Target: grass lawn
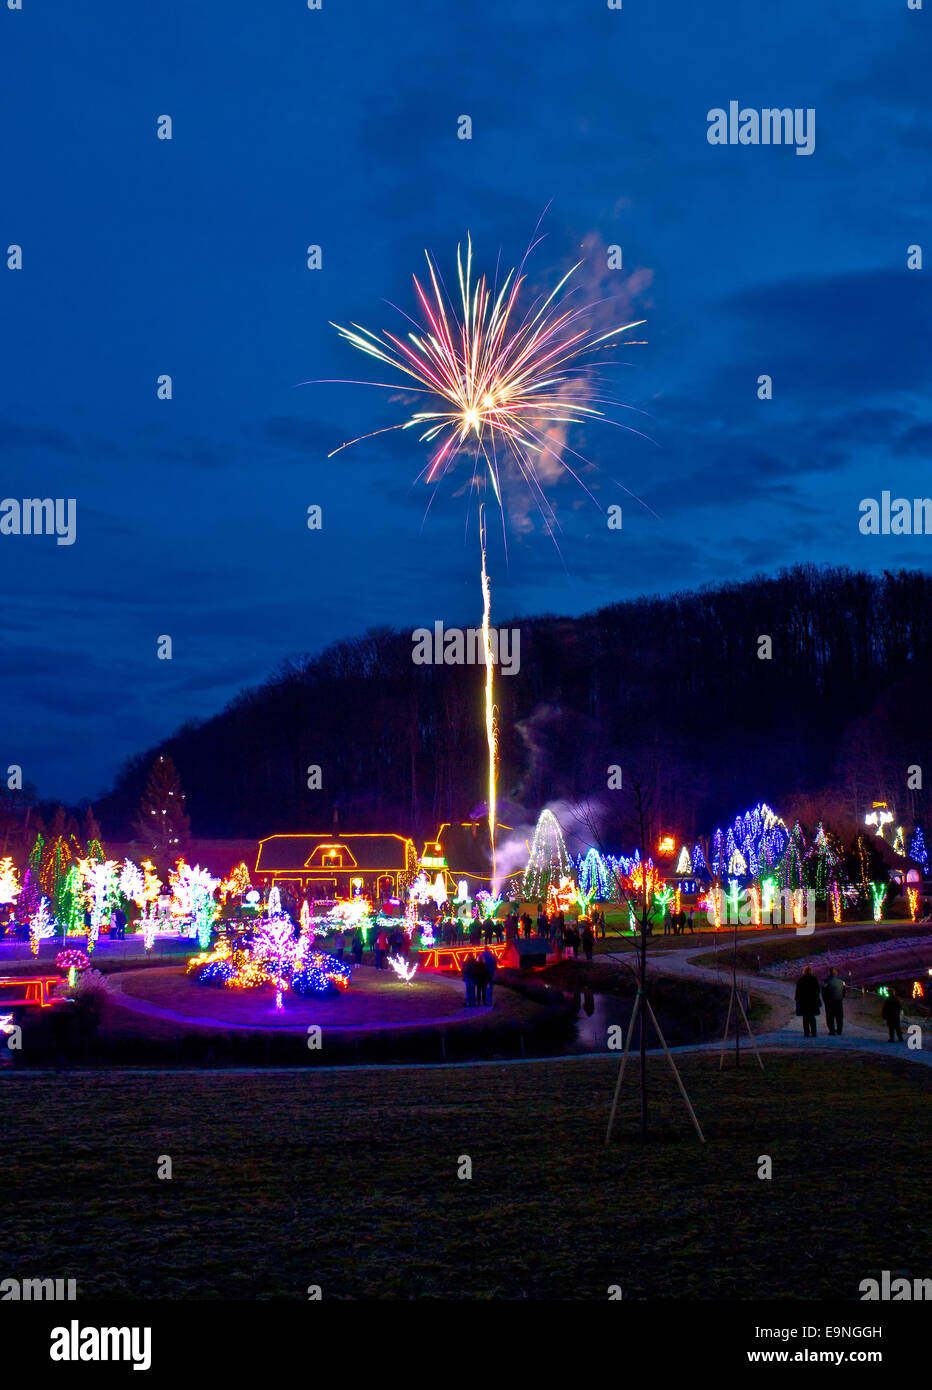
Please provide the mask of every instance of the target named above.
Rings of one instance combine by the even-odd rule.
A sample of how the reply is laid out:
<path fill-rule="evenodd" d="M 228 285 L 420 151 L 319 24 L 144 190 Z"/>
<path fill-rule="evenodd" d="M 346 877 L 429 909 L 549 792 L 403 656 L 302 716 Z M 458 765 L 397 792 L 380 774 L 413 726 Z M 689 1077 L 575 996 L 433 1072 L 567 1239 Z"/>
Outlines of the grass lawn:
<path fill-rule="evenodd" d="M 125 973 L 120 977 L 121 995 L 178 1013 L 194 1023 L 204 1019 L 263 1027 L 302 1027 L 314 1023 L 327 1027 L 358 1027 L 441 1018 L 457 1020 L 471 1016 L 464 1008 L 464 987 L 458 979 L 420 972 L 410 986 L 400 981 L 391 970 L 378 971 L 368 965 L 355 968 L 349 988 L 343 993 L 307 999 L 286 991 L 281 1011 L 275 1009 L 274 990 L 269 986 L 246 991 L 201 985 L 181 967 Z"/>
<path fill-rule="evenodd" d="M 657 1138 L 646 1147 L 631 1139 L 638 1111 L 633 1077 L 620 1111 L 618 1137 L 607 1153 L 602 1142 L 617 1060 L 419 1070 L 273 1073 L 0 1075 L 6 1146 L 16 1162 L 5 1164 L 0 1239 L 7 1276 L 74 1276 L 80 1298 L 305 1298 L 308 1284 L 320 1284 L 325 1298 L 548 1298 L 605 1300 L 608 1285 L 621 1284 L 625 1298 L 858 1298 L 858 1282 L 885 1268 L 917 1277 L 929 1273 L 932 1202 L 922 1139 L 927 1129 L 930 1073 L 914 1063 L 800 1053 L 767 1057 L 764 1075 L 751 1065 L 719 1074 L 714 1057 L 686 1059 L 682 1071 L 709 1141 L 699 1146 L 662 1059 L 649 1063 Z M 173 1180 L 156 1179 L 159 1155 L 172 1157 Z M 773 1180 L 756 1176 L 763 1153 L 773 1158 Z M 472 1180 L 456 1177 L 462 1155 L 472 1159 Z"/>

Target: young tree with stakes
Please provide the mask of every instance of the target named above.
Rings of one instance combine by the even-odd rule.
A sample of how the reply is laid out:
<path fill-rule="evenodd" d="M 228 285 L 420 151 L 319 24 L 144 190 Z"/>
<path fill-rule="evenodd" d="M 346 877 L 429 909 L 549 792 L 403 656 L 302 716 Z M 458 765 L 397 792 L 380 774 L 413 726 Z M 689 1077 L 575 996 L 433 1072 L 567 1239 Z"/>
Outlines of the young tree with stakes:
<path fill-rule="evenodd" d="M 648 1099 L 646 1053 L 646 1025 L 649 1018 L 652 1023 L 700 1141 L 705 1142 L 703 1133 L 648 997 L 646 987 L 647 939 L 652 917 L 652 876 L 648 871 L 648 850 L 653 841 L 653 810 L 654 800 L 652 782 L 645 776 L 636 776 L 624 782 L 631 818 L 637 830 L 641 867 L 639 891 L 630 897 L 623 889 L 623 898 L 634 914 L 639 930 L 637 992 L 625 1042 L 606 1132 L 605 1145 L 609 1145 L 635 1023 L 640 1014 L 639 1045 L 640 1079 L 640 1137 L 645 1142 L 648 1134 Z"/>

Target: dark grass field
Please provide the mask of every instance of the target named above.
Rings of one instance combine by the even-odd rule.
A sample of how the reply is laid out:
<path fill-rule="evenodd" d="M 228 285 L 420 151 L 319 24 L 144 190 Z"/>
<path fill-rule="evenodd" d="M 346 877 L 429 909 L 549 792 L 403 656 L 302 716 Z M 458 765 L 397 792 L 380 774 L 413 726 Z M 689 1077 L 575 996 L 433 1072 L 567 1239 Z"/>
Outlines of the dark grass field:
<path fill-rule="evenodd" d="M 932 1268 L 928 1163 L 930 1072 L 914 1063 L 795 1054 L 767 1057 L 764 1075 L 749 1064 L 721 1074 L 711 1055 L 685 1060 L 682 1072 L 709 1140 L 701 1147 L 661 1059 L 649 1062 L 656 1138 L 644 1146 L 635 1139 L 637 1105 L 632 1076 L 611 1151 L 601 1146 L 617 1062 L 605 1059 L 515 1066 L 296 1073 L 28 1075 L 0 1077 L 5 1152 L 0 1232 L 6 1276 L 75 1276 L 79 1298 L 304 1299 L 309 1285 L 320 1285 L 325 1298 L 605 1299 L 608 1285 L 621 1284 L 625 1298 L 858 1298 L 858 1282 L 886 1268 L 919 1277 Z M 172 1158 L 172 1180 L 156 1179 L 160 1154 Z M 772 1157 L 773 1180 L 757 1178 L 759 1156 Z M 470 1181 L 456 1176 L 461 1155 L 473 1161 Z"/>

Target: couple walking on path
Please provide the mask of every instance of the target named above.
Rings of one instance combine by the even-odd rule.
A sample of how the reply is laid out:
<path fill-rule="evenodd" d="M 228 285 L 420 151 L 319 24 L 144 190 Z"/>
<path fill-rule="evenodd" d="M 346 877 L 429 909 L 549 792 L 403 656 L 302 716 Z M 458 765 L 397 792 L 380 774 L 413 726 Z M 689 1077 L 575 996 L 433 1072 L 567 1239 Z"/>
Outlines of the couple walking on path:
<path fill-rule="evenodd" d="M 804 1037 L 815 1037 L 817 1033 L 816 1020 L 824 1002 L 829 1036 L 841 1036 L 843 1030 L 844 1014 L 843 1002 L 846 994 L 846 986 L 833 967 L 821 985 L 809 966 L 797 982 L 795 992 L 796 1014 L 803 1018 Z M 890 1042 L 903 1040 L 901 1024 L 902 1006 L 896 994 L 891 992 L 884 1002 L 882 1013 L 883 1020 L 887 1024 Z"/>
<path fill-rule="evenodd" d="M 844 1014 L 843 1003 L 846 991 L 846 987 L 833 966 L 821 987 L 810 966 L 798 980 L 795 992 L 796 1014 L 803 1018 L 804 1037 L 815 1037 L 817 1033 L 816 1020 L 824 1001 L 829 1035 L 840 1036 L 843 1030 Z"/>

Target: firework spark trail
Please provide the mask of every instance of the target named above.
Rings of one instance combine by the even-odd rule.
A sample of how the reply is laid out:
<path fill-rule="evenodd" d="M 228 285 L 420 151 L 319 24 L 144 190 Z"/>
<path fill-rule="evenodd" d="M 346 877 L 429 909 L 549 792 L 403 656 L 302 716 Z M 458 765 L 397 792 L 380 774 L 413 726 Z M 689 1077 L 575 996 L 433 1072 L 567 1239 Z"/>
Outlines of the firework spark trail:
<path fill-rule="evenodd" d="M 490 631 L 491 593 L 486 564 L 486 537 L 484 508 L 480 505 L 479 526 L 481 557 L 481 583 L 483 598 L 483 613 L 482 626 L 483 648 L 486 671 L 485 690 L 485 718 L 488 754 L 488 815 L 491 851 L 491 880 L 493 893 L 497 890 L 496 877 L 497 784 L 496 770 L 497 736 L 495 716 L 493 681 L 493 668 Z"/>
<path fill-rule="evenodd" d="M 619 425 L 596 406 L 611 403 L 595 392 L 592 371 L 606 362 L 586 360 L 595 349 L 612 345 L 625 333 L 646 321 L 636 320 L 601 333 L 591 322 L 602 300 L 568 307 L 563 291 L 582 262 L 573 266 L 551 291 L 534 299 L 523 313 L 518 309 L 530 246 L 517 271 L 512 268 L 496 292 L 483 276 L 473 279 L 471 238 L 467 238 L 465 268 L 461 248 L 457 247 L 458 308 L 450 301 L 433 258 L 426 252 L 430 292 L 414 277 L 421 321 L 404 316 L 412 326 L 405 339 L 386 331 L 380 335 L 358 324 L 332 325 L 351 346 L 403 375 L 407 382 L 353 382 L 426 395 L 430 399 L 405 420 L 341 444 L 328 458 L 355 444 L 396 429 L 420 429 L 419 441 L 438 446 L 422 474 L 430 484 L 440 482 L 466 448 L 473 452 L 473 483 L 483 462 L 506 526 L 500 475 L 505 464 L 512 460 L 554 538 L 559 525 L 546 493 L 547 473 L 538 468 L 537 459 L 550 458 L 593 496 L 565 455 L 588 462 L 565 442 L 569 427 L 596 420 Z M 492 888 L 496 890 L 497 736 L 490 626 L 491 593 L 487 569 L 484 507 L 480 504 L 479 515 L 483 609 L 482 633 L 485 664 L 485 720 L 488 749 L 488 810 L 492 863 Z"/>

